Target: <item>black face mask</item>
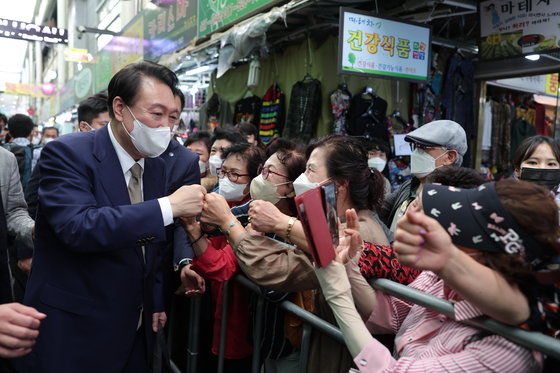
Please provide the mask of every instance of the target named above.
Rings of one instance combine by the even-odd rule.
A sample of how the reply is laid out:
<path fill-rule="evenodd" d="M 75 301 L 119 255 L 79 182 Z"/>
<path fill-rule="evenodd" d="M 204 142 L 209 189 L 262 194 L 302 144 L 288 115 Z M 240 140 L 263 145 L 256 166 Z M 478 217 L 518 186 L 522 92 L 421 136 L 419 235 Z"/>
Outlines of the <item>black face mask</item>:
<path fill-rule="evenodd" d="M 521 168 L 521 174 L 520 179 L 523 180 L 536 183 L 545 187 L 551 190 L 560 184 L 560 169 L 550 169 L 528 168 Z"/>

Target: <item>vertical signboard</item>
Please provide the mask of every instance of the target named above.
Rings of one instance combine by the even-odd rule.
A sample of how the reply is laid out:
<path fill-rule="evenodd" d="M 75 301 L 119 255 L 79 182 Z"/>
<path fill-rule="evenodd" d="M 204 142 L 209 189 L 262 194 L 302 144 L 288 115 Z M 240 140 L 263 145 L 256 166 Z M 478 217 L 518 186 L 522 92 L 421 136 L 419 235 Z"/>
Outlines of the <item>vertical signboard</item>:
<path fill-rule="evenodd" d="M 480 2 L 479 7 L 481 37 L 479 45 L 479 56 L 483 59 L 497 59 L 552 50 L 560 48 L 560 1 L 556 0 L 488 0 Z"/>
<path fill-rule="evenodd" d="M 159 7 L 155 9 L 144 9 L 144 58 L 147 60 L 156 61 L 164 54 L 170 53 L 187 45 L 190 41 L 196 37 L 197 0 L 176 0 L 176 2 L 166 7 Z"/>
<path fill-rule="evenodd" d="M 198 0 L 197 35 L 199 38 L 209 34 L 244 17 L 261 10 L 267 6 L 270 6 L 280 1 L 278 0 L 245 0 L 241 1 L 233 0 Z"/>
<path fill-rule="evenodd" d="M 346 8 L 341 8 L 339 38 L 338 69 L 340 73 L 367 76 L 377 76 L 415 81 L 424 81 L 428 79 L 430 60 L 431 34 L 430 28 L 412 23 L 397 21 L 383 17 L 374 16 L 368 13 Z"/>

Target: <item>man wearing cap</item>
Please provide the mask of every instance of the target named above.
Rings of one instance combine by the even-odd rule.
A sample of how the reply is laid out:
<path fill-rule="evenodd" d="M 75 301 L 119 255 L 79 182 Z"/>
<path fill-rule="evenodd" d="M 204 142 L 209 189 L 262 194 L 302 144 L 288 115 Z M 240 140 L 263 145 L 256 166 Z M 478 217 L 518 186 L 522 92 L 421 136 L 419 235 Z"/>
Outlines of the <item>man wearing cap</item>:
<path fill-rule="evenodd" d="M 415 176 L 406 182 L 397 190 L 387 197 L 380 215 L 386 224 L 394 233 L 397 220 L 404 215 L 410 203 L 416 198 L 419 187 L 424 183 L 426 177 L 437 168 L 449 165 L 461 166 L 465 154 L 468 148 L 466 134 L 463 128 L 458 123 L 448 120 L 437 120 L 426 124 L 410 133 L 405 137 L 405 141 L 410 142 L 413 151 L 411 155 L 411 173 Z"/>

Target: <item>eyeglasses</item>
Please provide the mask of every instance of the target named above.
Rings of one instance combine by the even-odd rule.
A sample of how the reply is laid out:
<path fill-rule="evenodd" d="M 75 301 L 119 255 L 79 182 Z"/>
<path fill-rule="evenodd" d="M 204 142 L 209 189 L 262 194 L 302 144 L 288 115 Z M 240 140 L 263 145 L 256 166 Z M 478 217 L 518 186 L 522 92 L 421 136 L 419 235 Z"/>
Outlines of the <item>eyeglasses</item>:
<path fill-rule="evenodd" d="M 241 174 L 231 171 L 224 170 L 223 168 L 219 168 L 217 174 L 218 178 L 222 179 L 227 176 L 230 181 L 234 183 L 238 181 L 239 177 L 247 176 L 251 176 L 248 174 Z"/>
<path fill-rule="evenodd" d="M 268 178 L 268 177 L 271 173 L 285 178 L 288 179 L 288 176 L 283 175 L 274 171 L 270 170 L 270 166 L 261 166 L 261 167 L 258 173 L 262 175 L 263 179 L 267 180 Z"/>
<path fill-rule="evenodd" d="M 430 146 L 421 144 L 414 142 L 410 142 L 410 146 L 412 150 L 413 151 L 417 149 L 425 150 L 438 149 L 447 150 L 447 148 L 442 146 Z"/>

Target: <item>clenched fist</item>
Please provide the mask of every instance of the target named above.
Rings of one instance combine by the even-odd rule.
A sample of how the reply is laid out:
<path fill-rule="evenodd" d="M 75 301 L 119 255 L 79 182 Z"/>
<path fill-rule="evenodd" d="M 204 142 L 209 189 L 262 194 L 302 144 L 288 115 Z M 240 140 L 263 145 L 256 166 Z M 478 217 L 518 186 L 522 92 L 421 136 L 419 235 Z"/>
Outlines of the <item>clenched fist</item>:
<path fill-rule="evenodd" d="M 190 185 L 188 186 L 183 186 L 168 197 L 170 202 L 174 218 L 177 217 L 190 217 L 200 215 L 203 205 L 204 197 L 206 193 L 205 188 L 200 185 Z"/>

